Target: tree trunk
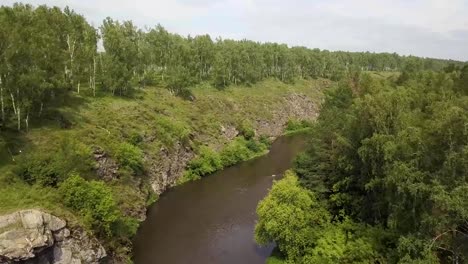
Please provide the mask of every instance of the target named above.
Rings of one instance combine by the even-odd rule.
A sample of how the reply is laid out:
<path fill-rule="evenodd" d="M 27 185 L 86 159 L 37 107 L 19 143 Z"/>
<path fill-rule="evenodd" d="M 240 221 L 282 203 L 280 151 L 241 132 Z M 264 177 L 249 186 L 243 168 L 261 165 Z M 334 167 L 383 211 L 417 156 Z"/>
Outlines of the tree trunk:
<path fill-rule="evenodd" d="M 77 88 L 77 92 L 79 95 L 80 91 L 80 82 L 78 82 Z"/>
<path fill-rule="evenodd" d="M 26 131 L 29 132 L 29 111 L 28 111 L 26 116 L 25 123 L 26 127 Z"/>
<path fill-rule="evenodd" d="M 96 75 L 96 59 L 94 55 L 93 56 L 93 70 L 92 83 L 93 95 L 95 98 L 96 94 L 96 81 L 95 83 Z"/>
<path fill-rule="evenodd" d="M 14 97 L 12 93 L 10 91 L 10 95 L 12 100 L 12 105 L 14 112 L 15 116 L 17 113 L 17 109 L 15 103 Z"/>
<path fill-rule="evenodd" d="M 43 109 L 43 102 L 40 103 L 39 117 L 41 117 Z"/>
<path fill-rule="evenodd" d="M 19 132 L 21 129 L 21 113 L 19 105 L 17 108 L 17 128 Z"/>
<path fill-rule="evenodd" d="M 68 33 L 67 38 L 67 40 L 68 50 L 70 58 L 70 69 L 68 75 L 68 77 L 71 83 L 71 84 L 73 88 L 74 80 L 73 72 L 74 58 L 75 46 L 76 40 L 73 41 L 73 43 L 70 39 L 70 35 Z"/>

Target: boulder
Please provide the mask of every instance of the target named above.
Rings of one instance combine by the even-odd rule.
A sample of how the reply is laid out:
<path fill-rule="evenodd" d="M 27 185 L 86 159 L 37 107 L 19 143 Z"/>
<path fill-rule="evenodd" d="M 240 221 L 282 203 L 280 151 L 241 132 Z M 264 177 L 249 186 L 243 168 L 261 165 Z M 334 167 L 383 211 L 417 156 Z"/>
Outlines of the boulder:
<path fill-rule="evenodd" d="M 0 216 L 0 264 L 9 263 L 48 264 L 66 264 L 97 263 L 106 256 L 105 250 L 95 238 L 89 237 L 83 230 L 74 230 L 73 233 L 67 227 L 66 221 L 50 214 L 37 210 L 23 210 L 8 215 Z"/>

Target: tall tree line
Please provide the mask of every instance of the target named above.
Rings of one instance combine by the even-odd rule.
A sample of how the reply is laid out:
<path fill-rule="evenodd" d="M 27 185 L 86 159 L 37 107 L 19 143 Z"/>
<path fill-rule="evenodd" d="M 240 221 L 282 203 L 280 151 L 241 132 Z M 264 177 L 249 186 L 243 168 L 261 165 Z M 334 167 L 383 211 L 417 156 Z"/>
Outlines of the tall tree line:
<path fill-rule="evenodd" d="M 264 245 L 275 241 L 285 262 L 281 263 L 468 263 L 468 65 L 460 71 L 440 72 L 404 72 L 398 80 L 388 80 L 373 78 L 368 74 L 357 75 L 350 79 L 345 78 L 327 91 L 318 121 L 312 128 L 307 151 L 296 159 L 294 169 L 297 177 L 290 175 L 275 185 L 270 193 L 258 208 L 259 220 L 256 231 L 256 240 Z"/>
<path fill-rule="evenodd" d="M 0 7 L 0 92 L 1 124 L 10 119 L 16 119 L 17 130 L 21 130 L 23 125 L 27 131 L 31 119 L 40 117 L 44 109 L 58 97 L 70 90 L 75 89 L 79 91 L 81 83 L 94 78 L 93 59 L 96 55 L 97 31 L 81 16 L 67 8 L 63 10 L 56 7 L 52 8 L 41 6 L 34 8 L 28 5 L 16 5 L 12 7 Z"/>
<path fill-rule="evenodd" d="M 143 30 L 138 28 L 130 21 L 117 21 L 110 18 L 105 19 L 99 29 L 90 25 L 82 15 L 77 14 L 68 8 L 62 10 L 56 7 L 40 6 L 36 8 L 29 5 L 16 4 L 11 7 L 3 6 L 0 9 L 0 105 L 1 109 L 0 124 L 15 123 L 17 130 L 28 129 L 30 120 L 41 116 L 45 108 L 53 104 L 56 99 L 72 91 L 80 92 L 81 87 L 87 87 L 95 96 L 97 91 L 106 91 L 116 95 L 128 95 L 134 88 L 149 85 L 165 86 L 177 94 L 188 91 L 187 88 L 201 82 L 209 82 L 218 87 L 242 84 L 252 84 L 267 78 L 275 78 L 284 82 L 290 82 L 298 78 L 328 78 L 334 80 L 340 79 L 351 69 L 379 71 L 399 71 L 410 66 L 418 70 L 439 70 L 451 63 L 458 65 L 462 63 L 453 61 L 405 56 L 387 53 L 353 52 L 338 52 L 300 47 L 289 47 L 283 44 L 271 43 L 262 43 L 246 40 L 213 39 L 208 35 L 183 37 L 169 32 L 160 25 Z M 98 42 L 101 38 L 104 51 L 98 52 Z"/>

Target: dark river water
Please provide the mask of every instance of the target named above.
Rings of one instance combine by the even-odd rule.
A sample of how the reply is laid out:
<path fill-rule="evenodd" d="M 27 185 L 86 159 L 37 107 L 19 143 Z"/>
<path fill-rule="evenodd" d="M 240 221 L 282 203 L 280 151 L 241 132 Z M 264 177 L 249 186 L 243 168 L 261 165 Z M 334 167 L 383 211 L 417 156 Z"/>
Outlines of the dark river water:
<path fill-rule="evenodd" d="M 156 203 L 149 208 L 147 218 L 141 225 L 134 242 L 134 263 L 139 264 L 206 264 L 210 263 L 221 264 L 263 264 L 272 251 L 273 245 L 262 247 L 256 245 L 254 241 L 254 228 L 256 220 L 256 207 L 258 203 L 267 193 L 272 184 L 273 179 L 278 178 L 286 170 L 291 167 L 293 158 L 304 149 L 306 135 L 296 135 L 278 138 L 273 144 L 269 154 L 225 169 L 198 181 L 188 183 L 174 188 L 164 193 Z"/>

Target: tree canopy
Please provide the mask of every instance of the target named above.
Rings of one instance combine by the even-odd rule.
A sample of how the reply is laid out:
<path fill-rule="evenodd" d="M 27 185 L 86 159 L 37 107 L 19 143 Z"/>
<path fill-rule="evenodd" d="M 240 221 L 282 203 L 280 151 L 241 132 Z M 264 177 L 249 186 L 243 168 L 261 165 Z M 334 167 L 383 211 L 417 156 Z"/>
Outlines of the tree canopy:
<path fill-rule="evenodd" d="M 364 239 L 369 239 L 372 250 L 368 256 L 377 256 L 390 263 L 462 263 L 468 259 L 468 176 L 468 97 L 466 93 L 466 68 L 451 72 L 423 72 L 410 69 L 401 75 L 406 77 L 397 80 L 377 79 L 365 74 L 339 82 L 334 89 L 327 91 L 318 122 L 313 127 L 308 151 L 296 159 L 295 171 L 299 177 L 303 195 L 317 198 L 316 203 L 322 203 L 329 213 L 333 224 L 338 227 L 347 221 L 368 226 L 363 230 L 378 230 L 379 237 L 386 237 L 382 242 L 371 234 Z M 280 187 L 291 181 L 287 175 L 284 183 L 278 183 L 258 209 L 260 219 L 257 232 L 259 242 L 273 241 L 278 243 L 279 248 L 289 261 L 307 257 L 311 252 L 315 252 L 324 240 L 337 249 L 343 247 L 336 233 L 324 234 L 315 237 L 307 234 L 315 224 L 298 213 L 310 207 L 309 211 L 302 214 L 314 214 L 319 211 L 295 195 L 299 187 L 292 187 L 281 196 L 278 203 L 270 202 Z M 269 229 L 274 221 L 280 221 L 281 217 L 270 215 L 277 210 L 284 211 L 297 216 L 281 224 L 280 232 L 287 232 L 288 228 L 297 229 L 298 234 L 292 233 L 293 238 L 285 240 Z M 297 247 L 294 241 L 304 235 L 311 240 Z M 287 246 L 292 246 L 300 251 L 291 255 Z M 344 244 L 357 242 L 356 238 L 351 238 Z M 332 263 L 351 263 L 340 259 Z"/>
<path fill-rule="evenodd" d="M 441 70 L 449 65 L 456 67 L 463 66 L 460 62 L 383 53 L 330 51 L 300 47 L 289 47 L 283 44 L 271 43 L 262 43 L 246 40 L 212 39 L 209 35 L 189 36 L 185 37 L 169 32 L 160 25 L 153 28 L 139 29 L 130 21 L 118 21 L 107 17 L 98 30 L 90 25 L 82 15 L 77 14 L 69 8 L 62 10 L 56 7 L 38 6 L 16 4 L 11 7 L 5 6 L 0 7 L 0 90 L 1 123 L 5 126 L 14 123 L 17 129 L 28 129 L 30 121 L 38 120 L 46 108 L 57 103 L 59 99 L 71 91 L 80 93 L 80 89 L 85 87 L 94 95 L 100 91 L 120 95 L 131 95 L 135 88 L 156 85 L 166 87 L 176 94 L 188 98 L 192 98 L 189 88 L 201 82 L 208 82 L 220 88 L 230 85 L 251 84 L 267 78 L 275 78 L 284 82 L 291 82 L 299 78 L 326 78 L 338 80 L 344 77 L 349 70 L 354 68 L 366 71 Z M 97 51 L 98 43 L 101 38 L 104 51 Z"/>

